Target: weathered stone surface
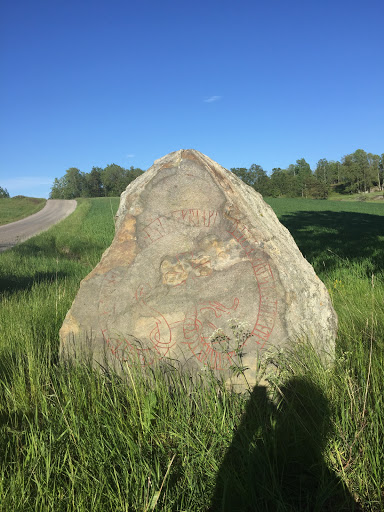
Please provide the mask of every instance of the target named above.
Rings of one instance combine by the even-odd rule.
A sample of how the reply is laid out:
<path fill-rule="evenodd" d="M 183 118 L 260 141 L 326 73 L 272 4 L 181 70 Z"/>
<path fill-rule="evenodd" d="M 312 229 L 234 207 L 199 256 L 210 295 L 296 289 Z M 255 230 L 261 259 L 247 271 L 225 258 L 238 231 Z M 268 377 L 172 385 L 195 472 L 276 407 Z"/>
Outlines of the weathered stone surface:
<path fill-rule="evenodd" d="M 150 169 L 128 186 L 122 195 L 116 219 L 116 233 L 113 242 L 93 271 L 82 281 L 79 292 L 64 322 L 60 333 L 62 356 L 92 357 L 96 364 L 116 366 L 138 360 L 147 366 L 160 359 L 181 361 L 186 367 L 200 369 L 206 365 L 229 375 L 229 367 L 238 362 L 236 349 L 243 347 L 243 361 L 251 380 L 257 358 L 266 353 L 267 349 L 294 343 L 306 335 L 323 357 L 333 357 L 337 320 L 327 290 L 298 249 L 292 237 L 260 195 L 214 161 L 195 150 L 179 150 L 156 161 Z"/>

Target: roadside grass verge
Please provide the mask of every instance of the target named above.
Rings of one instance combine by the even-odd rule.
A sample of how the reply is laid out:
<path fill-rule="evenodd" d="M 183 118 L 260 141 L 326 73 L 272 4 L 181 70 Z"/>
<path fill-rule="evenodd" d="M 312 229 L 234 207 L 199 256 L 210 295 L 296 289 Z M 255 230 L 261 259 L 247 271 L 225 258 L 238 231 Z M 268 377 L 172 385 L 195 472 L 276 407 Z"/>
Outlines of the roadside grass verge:
<path fill-rule="evenodd" d="M 204 382 L 195 383 L 171 367 L 166 372 L 153 367 L 145 378 L 133 368 L 127 369 L 128 380 L 111 373 L 102 374 L 86 366 L 63 365 L 58 362 L 58 330 L 77 292 L 80 281 L 96 264 L 114 236 L 113 214 L 118 207 L 118 198 L 79 200 L 77 211 L 53 228 L 0 255 L 0 508 L 5 511 L 52 510 L 183 511 L 331 511 L 354 510 L 381 511 L 384 506 L 384 472 L 382 460 L 384 399 L 384 275 L 375 258 L 364 252 L 345 256 L 334 232 L 328 232 L 321 216 L 307 217 L 308 210 L 301 211 L 280 204 L 282 221 L 293 223 L 293 231 L 303 252 L 309 251 L 315 234 L 307 242 L 300 229 L 323 236 L 320 256 L 311 253 L 317 270 L 330 291 L 339 319 L 336 362 L 332 368 L 325 369 L 308 345 L 298 346 L 293 352 L 277 354 L 273 362 L 279 371 L 268 389 L 258 386 L 245 395 L 233 394 L 212 376 Z M 370 248 L 377 242 L 378 257 L 384 259 L 384 252 L 380 247 L 380 229 L 363 220 L 355 236 L 364 240 L 364 229 L 369 231 Z M 381 215 L 364 213 L 376 222 L 382 221 Z"/>
<path fill-rule="evenodd" d="M 21 219 L 38 212 L 46 205 L 46 199 L 40 198 L 34 198 L 19 196 L 20 197 L 6 198 L 0 198 L 0 225 L 7 224 Z"/>

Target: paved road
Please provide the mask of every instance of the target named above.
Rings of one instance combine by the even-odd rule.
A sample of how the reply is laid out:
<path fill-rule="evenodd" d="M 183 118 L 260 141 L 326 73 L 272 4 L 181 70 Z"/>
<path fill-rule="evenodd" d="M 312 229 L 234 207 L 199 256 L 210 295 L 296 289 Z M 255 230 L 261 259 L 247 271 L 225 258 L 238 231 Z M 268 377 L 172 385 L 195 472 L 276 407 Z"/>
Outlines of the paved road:
<path fill-rule="evenodd" d="M 24 241 L 33 236 L 47 229 L 72 213 L 75 209 L 77 205 L 76 200 L 54 200 L 50 199 L 46 204 L 42 210 L 30 216 L 20 220 L 0 227 L 0 252 L 10 248 L 20 242 Z"/>

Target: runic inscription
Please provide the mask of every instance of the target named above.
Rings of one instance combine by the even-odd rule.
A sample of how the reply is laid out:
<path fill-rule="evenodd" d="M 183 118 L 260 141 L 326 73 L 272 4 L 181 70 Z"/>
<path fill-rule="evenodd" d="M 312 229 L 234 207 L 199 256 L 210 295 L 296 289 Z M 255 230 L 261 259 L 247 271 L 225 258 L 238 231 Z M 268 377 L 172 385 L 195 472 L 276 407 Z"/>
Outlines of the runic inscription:
<path fill-rule="evenodd" d="M 152 364 L 155 359 L 170 357 L 177 342 L 202 364 L 221 371 L 233 364 L 237 349 L 253 343 L 262 349 L 273 332 L 277 313 L 277 303 L 274 276 L 270 265 L 260 247 L 260 242 L 253 236 L 250 228 L 240 220 L 230 219 L 217 211 L 200 209 L 182 209 L 159 216 L 144 227 L 138 237 L 154 252 L 157 242 L 175 231 L 175 226 L 182 230 L 198 228 L 200 233 L 207 233 L 212 237 L 195 250 L 180 253 L 173 256 L 158 254 L 160 276 L 155 282 L 164 289 L 162 296 L 169 296 L 174 292 L 182 295 L 182 310 L 175 313 L 167 311 L 162 299 L 156 300 L 154 288 L 155 283 L 140 283 L 135 292 L 134 309 L 137 318 L 148 326 L 145 340 L 136 340 L 131 333 L 116 332 L 108 320 L 108 311 L 103 311 L 103 300 L 100 301 L 100 327 L 106 345 L 113 355 L 122 361 L 130 361 L 133 356 L 138 357 L 144 365 Z M 243 289 L 231 290 L 227 297 L 217 296 L 212 279 L 218 276 L 223 262 L 230 258 L 227 248 L 237 246 L 238 259 L 245 267 L 241 272 Z M 254 312 L 245 319 L 240 317 L 245 308 L 245 292 L 250 290 L 254 301 Z M 117 275 L 113 274 L 105 281 L 103 292 L 111 303 Z M 241 339 L 234 340 L 229 325 L 245 320 L 248 325 L 241 334 Z M 191 299 L 198 286 L 202 291 L 202 299 Z"/>
<path fill-rule="evenodd" d="M 181 210 L 172 211 L 169 216 L 159 216 L 147 225 L 143 230 L 143 238 L 147 246 L 161 239 L 169 233 L 173 226 L 170 222 L 170 220 L 176 221 L 178 223 L 193 227 L 200 227 L 209 228 L 214 226 L 218 216 L 218 212 L 209 210 L 189 209 Z"/>

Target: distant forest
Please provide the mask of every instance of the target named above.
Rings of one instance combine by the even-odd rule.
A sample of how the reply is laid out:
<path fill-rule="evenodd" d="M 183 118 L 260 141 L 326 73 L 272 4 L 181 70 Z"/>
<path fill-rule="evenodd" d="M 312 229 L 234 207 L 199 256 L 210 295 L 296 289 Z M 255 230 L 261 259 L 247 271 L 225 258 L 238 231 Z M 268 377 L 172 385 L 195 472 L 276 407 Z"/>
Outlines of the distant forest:
<path fill-rule="evenodd" d="M 375 155 L 358 148 L 354 153 L 346 155 L 339 161 L 329 161 L 324 158 L 319 160 L 315 170 L 311 170 L 310 166 L 303 158 L 297 160 L 295 164 L 289 165 L 287 169 L 275 168 L 269 173 L 259 165 L 253 164 L 248 168 L 230 168 L 232 172 L 264 196 L 277 197 L 298 197 L 326 199 L 331 191 L 343 194 L 370 192 L 373 188 L 384 191 L 384 154 Z M 94 167 L 89 173 L 85 173 L 76 168 L 69 168 L 63 177 L 55 179 L 50 194 L 51 199 L 70 199 L 78 197 L 90 197 L 119 196 L 132 181 L 144 172 L 142 169 L 131 166 L 128 170 L 115 164 L 111 164 L 104 168 Z"/>
<path fill-rule="evenodd" d="M 119 196 L 131 182 L 144 172 L 142 169 L 131 166 L 128 170 L 116 164 L 110 164 L 104 168 L 98 167 L 93 167 L 89 173 L 81 172 L 78 168 L 72 167 L 68 169 L 63 177 L 59 178 L 55 178 L 50 194 L 50 198 L 55 199 L 71 199 L 79 197 L 102 197 L 106 196 L 113 197 Z"/>

